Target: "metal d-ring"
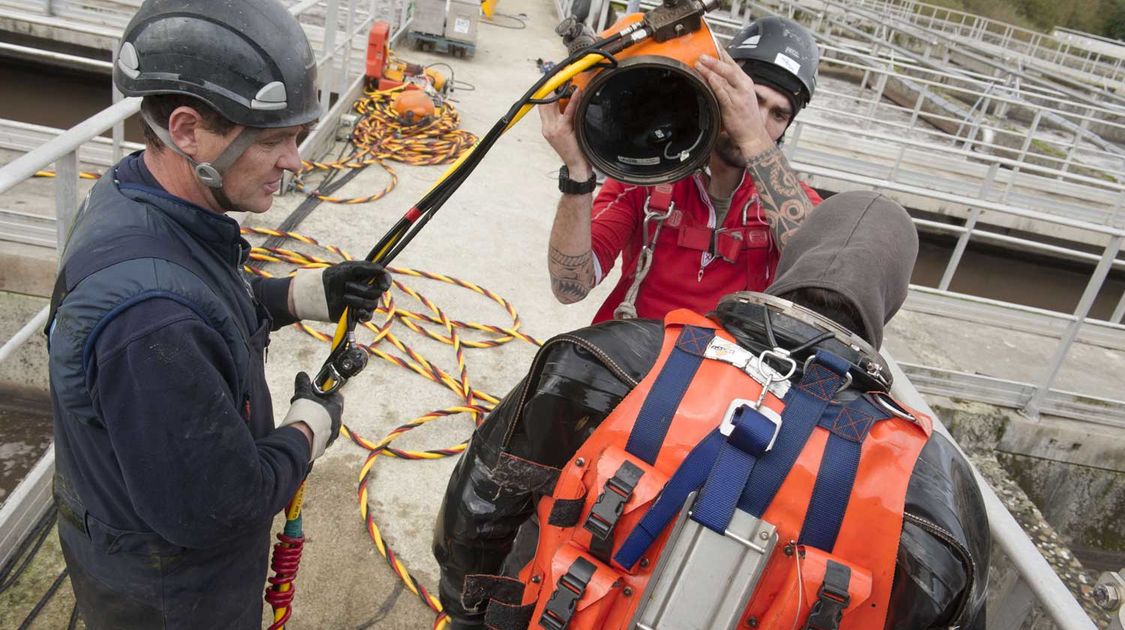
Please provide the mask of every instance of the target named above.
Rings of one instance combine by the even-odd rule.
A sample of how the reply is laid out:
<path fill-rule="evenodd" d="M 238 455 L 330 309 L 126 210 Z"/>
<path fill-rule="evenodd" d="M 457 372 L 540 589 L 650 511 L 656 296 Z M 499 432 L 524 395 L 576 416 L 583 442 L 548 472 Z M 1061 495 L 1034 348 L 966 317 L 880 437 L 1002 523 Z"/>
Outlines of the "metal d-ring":
<path fill-rule="evenodd" d="M 876 391 L 872 393 L 872 397 L 879 406 L 893 415 L 911 422 L 917 424 L 918 420 L 914 415 L 900 408 L 896 405 L 886 399 L 890 396 L 885 392 Z"/>
<path fill-rule="evenodd" d="M 769 356 L 789 365 L 788 371 L 781 375 L 781 380 L 789 380 L 796 371 L 797 364 L 795 360 L 791 357 L 789 352 L 780 348 L 771 349 L 763 351 L 758 357 L 759 363 L 766 365 L 765 358 Z"/>

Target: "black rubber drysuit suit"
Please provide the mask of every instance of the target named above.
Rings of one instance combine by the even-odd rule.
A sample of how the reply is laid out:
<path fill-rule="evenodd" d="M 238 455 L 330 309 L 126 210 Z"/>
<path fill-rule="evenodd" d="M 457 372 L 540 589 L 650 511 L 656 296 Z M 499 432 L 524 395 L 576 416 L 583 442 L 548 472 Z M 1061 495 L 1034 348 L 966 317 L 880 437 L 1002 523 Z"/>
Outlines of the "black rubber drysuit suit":
<path fill-rule="evenodd" d="M 523 381 L 494 409 L 476 433 L 452 476 L 435 528 L 434 551 L 441 569 L 440 598 L 456 629 L 483 627 L 482 593 L 464 593 L 465 576 L 476 574 L 515 575 L 535 552 L 537 525 L 532 516 L 539 497 L 550 493 L 559 471 L 599 424 L 654 365 L 665 333 L 661 322 L 653 320 L 611 321 L 552 338 L 543 346 Z M 913 630 L 942 627 L 983 628 L 989 545 L 987 519 L 971 468 L 954 445 L 936 431 L 919 456 L 909 483 L 887 627 Z M 826 289 L 845 297 L 852 307 L 853 326 L 874 348 L 881 344 L 883 326 L 904 300 L 917 248 L 917 236 L 903 208 L 872 192 L 838 194 L 820 206 L 793 237 L 783 255 L 776 284 L 767 292 L 787 298 L 803 288 Z M 807 339 L 812 333 L 797 320 L 775 313 L 770 331 L 763 329 L 762 307 L 725 299 L 713 316 L 745 347 L 757 352 L 774 346 L 765 342 L 772 335 L 782 345 Z M 848 346 L 833 339 L 819 346 L 848 358 Z M 865 392 L 882 386 L 858 376 L 853 390 Z"/>

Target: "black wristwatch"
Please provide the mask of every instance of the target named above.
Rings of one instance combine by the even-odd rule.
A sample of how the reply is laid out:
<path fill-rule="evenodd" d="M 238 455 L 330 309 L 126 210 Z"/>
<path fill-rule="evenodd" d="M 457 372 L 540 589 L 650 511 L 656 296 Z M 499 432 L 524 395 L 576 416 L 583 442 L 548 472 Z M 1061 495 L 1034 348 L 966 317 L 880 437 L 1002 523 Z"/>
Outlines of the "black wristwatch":
<path fill-rule="evenodd" d="M 597 183 L 596 174 L 592 173 L 590 179 L 584 182 L 579 182 L 571 179 L 567 166 L 563 165 L 559 171 L 559 190 L 564 194 L 569 194 L 574 195 L 591 193 L 595 190 Z"/>

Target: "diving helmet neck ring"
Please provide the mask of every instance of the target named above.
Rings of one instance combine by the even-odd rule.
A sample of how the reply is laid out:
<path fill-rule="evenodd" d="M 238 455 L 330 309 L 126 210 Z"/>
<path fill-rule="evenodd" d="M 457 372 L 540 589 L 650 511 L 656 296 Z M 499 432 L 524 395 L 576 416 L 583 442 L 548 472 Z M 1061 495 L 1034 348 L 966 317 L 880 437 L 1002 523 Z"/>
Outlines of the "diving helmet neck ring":
<path fill-rule="evenodd" d="M 883 389 L 889 389 L 893 378 L 886 360 L 864 339 L 816 311 L 775 296 L 751 291 L 731 293 L 721 299 L 716 310 L 726 328 L 728 320 L 723 315 L 740 309 L 764 311 L 782 316 L 809 328 L 798 337 L 784 334 L 790 332 L 779 317 L 774 319 L 774 328 L 785 341 L 779 341 L 779 345 L 789 345 L 793 347 L 808 341 L 819 335 L 830 333 L 832 339 L 814 345 L 808 352 L 815 353 L 816 347 L 826 344 L 836 346 L 829 349 L 838 354 L 845 354 L 844 358 L 852 364 L 851 371 L 865 384 Z M 739 323 L 746 321 L 739 317 Z"/>

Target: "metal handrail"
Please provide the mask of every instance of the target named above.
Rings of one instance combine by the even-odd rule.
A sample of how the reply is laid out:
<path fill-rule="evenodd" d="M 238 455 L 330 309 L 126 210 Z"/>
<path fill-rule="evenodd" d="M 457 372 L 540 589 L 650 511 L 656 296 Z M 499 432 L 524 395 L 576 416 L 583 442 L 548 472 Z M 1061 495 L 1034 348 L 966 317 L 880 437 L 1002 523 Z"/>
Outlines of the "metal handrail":
<path fill-rule="evenodd" d="M 952 202 L 970 208 L 978 208 L 1017 217 L 1030 219 L 1113 237 L 1125 235 L 1125 228 L 1096 224 L 1057 215 L 1021 208 L 1001 203 L 955 193 L 939 192 L 905 183 L 882 180 L 858 174 L 802 162 L 795 162 L 794 167 L 802 172 L 821 175 L 832 178 L 846 178 L 854 183 Z M 804 125 L 812 125 L 816 123 L 800 123 Z M 790 144 L 791 150 L 795 146 Z"/>
<path fill-rule="evenodd" d="M 1037 95 L 1035 99 L 1058 102 L 1059 107 L 1052 107 L 1038 103 L 1030 102 L 1023 98 L 1006 96 L 1002 93 L 987 93 L 987 89 L 1008 89 L 998 80 L 986 81 L 959 74 L 941 71 L 920 66 L 911 66 L 912 70 L 919 72 L 938 76 L 945 81 L 955 81 L 969 84 L 969 88 L 941 81 L 913 76 L 907 77 L 912 81 L 936 88 L 961 93 L 968 97 L 979 96 L 987 96 L 992 101 L 1025 107 L 1032 111 L 1043 110 L 1078 121 L 1084 120 L 1119 128 L 1125 128 L 1125 123 L 1119 121 L 1120 111 L 1112 108 L 1093 105 L 1082 105 L 1082 111 L 1103 113 L 1107 117 L 1101 118 L 1086 114 L 1078 114 L 1062 106 L 1067 105 L 1072 107 L 1073 103 L 1061 97 L 1041 96 Z M 848 67 L 876 72 L 892 72 L 888 69 L 873 67 L 830 57 L 822 57 L 821 61 Z M 832 47 L 831 50 L 857 57 L 885 62 L 887 60 L 845 49 Z"/>
<path fill-rule="evenodd" d="M 34 150 L 17 158 L 0 169 L 0 194 L 6 192 L 16 185 L 32 177 L 39 171 L 62 158 L 77 151 L 83 144 L 139 111 L 141 99 L 137 97 L 131 97 L 114 104 L 80 123 Z"/>
<path fill-rule="evenodd" d="M 1026 56 L 1055 64 L 1060 55 L 1065 59 L 1078 61 L 1078 66 L 1060 65 L 1085 71 L 1086 66 L 1107 70 L 1109 74 L 1090 72 L 1116 80 L 1121 68 L 1119 64 L 1103 61 L 1108 57 L 1116 61 L 1122 58 L 1087 49 L 1091 54 L 1085 57 L 1080 57 L 1069 52 L 1074 46 L 1069 42 L 1063 42 L 1052 35 L 1031 30 L 981 16 L 922 2 L 910 0 L 911 10 L 897 12 L 902 17 L 907 17 L 913 24 L 925 19 L 929 28 L 937 21 L 944 25 L 939 27 L 942 31 L 951 30 L 962 36 L 964 22 L 971 18 L 973 23 L 969 36 L 980 41 L 986 41 L 985 34 L 999 35 L 992 30 L 997 27 L 1003 32 L 995 43 L 1008 48 L 1012 43 L 1014 35 L 1023 36 L 1015 38 L 1028 46 Z M 856 4 L 862 7 L 880 7 L 885 13 L 888 6 L 902 6 L 898 0 L 859 0 Z M 960 15 L 962 20 L 959 24 L 951 20 L 934 20 L 939 11 L 949 15 Z M 1035 54 L 1041 50 L 1053 55 L 1053 59 L 1049 60 Z M 932 12 L 927 16 L 921 12 L 922 7 Z"/>
<path fill-rule="evenodd" d="M 42 329 L 46 322 L 49 312 L 49 307 L 44 307 L 3 345 L 0 349 L 0 363 L 2 363 L 12 355 L 18 348 L 31 339 L 34 333 Z"/>
<path fill-rule="evenodd" d="M 864 128 L 864 135 L 871 139 L 883 141 L 890 145 L 903 149 L 912 148 L 943 154 L 952 157 L 958 157 L 970 159 L 972 163 L 984 166 L 998 165 L 1006 167 L 1014 174 L 1017 170 L 1054 177 L 1056 181 L 1070 180 L 1073 185 L 1082 187 L 1082 191 L 1096 191 L 1104 193 L 1125 193 L 1125 183 L 1111 182 L 1088 176 L 1039 165 L 1026 161 L 1026 155 L 1015 159 L 992 154 L 987 154 L 971 151 L 972 146 L 996 148 L 1011 153 L 1019 152 L 1015 149 L 986 142 L 980 142 L 960 147 L 953 147 L 946 144 L 935 144 L 874 132 Z M 808 120 L 802 120 L 794 123 L 798 125 L 848 133 L 854 133 L 855 127 L 836 123 Z M 902 124 L 888 123 L 875 116 L 841 113 L 827 108 L 810 106 L 810 109 L 830 112 L 860 121 L 875 121 L 891 127 L 903 128 Z M 1091 170 L 1103 170 L 1091 167 Z"/>

